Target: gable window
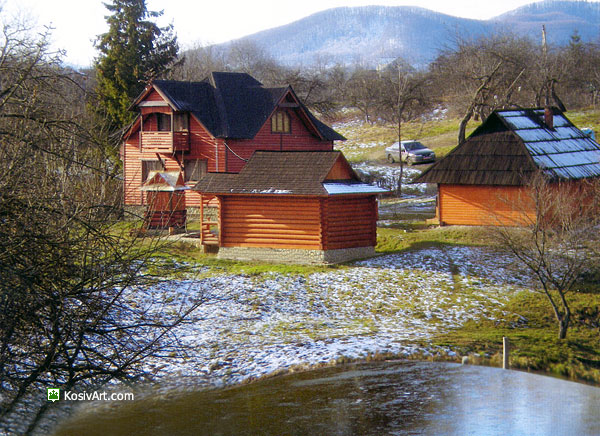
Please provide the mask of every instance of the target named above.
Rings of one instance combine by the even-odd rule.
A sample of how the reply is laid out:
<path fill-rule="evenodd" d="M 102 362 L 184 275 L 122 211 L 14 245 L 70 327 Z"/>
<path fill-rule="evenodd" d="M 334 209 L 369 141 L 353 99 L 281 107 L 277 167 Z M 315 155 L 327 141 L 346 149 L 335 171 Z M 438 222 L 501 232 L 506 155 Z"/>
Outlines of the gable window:
<path fill-rule="evenodd" d="M 287 112 L 282 111 L 278 111 L 273 115 L 271 119 L 272 126 L 272 133 L 291 133 L 291 127 L 290 118 Z"/>
<path fill-rule="evenodd" d="M 160 131 L 171 131 L 171 116 L 168 114 L 158 113 L 156 114 L 157 118 L 157 130 Z"/>
<path fill-rule="evenodd" d="M 198 181 L 207 174 L 207 161 L 202 159 L 193 159 L 191 160 L 186 160 L 184 164 L 184 176 L 185 182 L 192 181 Z"/>
<path fill-rule="evenodd" d="M 186 113 L 178 113 L 174 115 L 173 123 L 174 125 L 174 131 L 178 132 L 189 131 L 189 121 L 188 114 Z"/>

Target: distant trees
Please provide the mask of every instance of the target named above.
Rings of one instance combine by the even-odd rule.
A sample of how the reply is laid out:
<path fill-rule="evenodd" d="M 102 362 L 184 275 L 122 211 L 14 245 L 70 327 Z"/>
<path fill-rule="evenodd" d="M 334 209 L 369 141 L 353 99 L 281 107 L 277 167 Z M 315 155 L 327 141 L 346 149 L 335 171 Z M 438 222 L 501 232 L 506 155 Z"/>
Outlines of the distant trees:
<path fill-rule="evenodd" d="M 97 77 L 97 96 L 100 109 L 113 130 L 121 128 L 131 122 L 134 115 L 128 111 L 131 102 L 143 89 L 147 81 L 164 73 L 177 57 L 178 45 L 172 26 L 160 27 L 150 19 L 160 17 L 162 12 L 147 11 L 146 0 L 114 0 L 104 5 L 112 14 L 106 17 L 109 28 L 108 32 L 99 36 L 95 44 L 100 54 L 94 65 Z"/>
<path fill-rule="evenodd" d="M 547 103 L 560 107 L 564 104 L 569 108 L 583 107 L 597 104 L 600 94 L 600 48 L 598 44 L 585 42 L 575 33 L 566 47 L 543 46 L 540 27 L 540 39 L 536 41 L 506 32 L 473 39 L 457 38 L 449 49 L 444 50 L 427 68 L 416 69 L 399 59 L 386 66 L 345 65 L 333 64 L 326 57 L 320 57 L 313 66 L 295 68 L 279 65 L 262 49 L 249 41 L 239 41 L 226 46 L 208 46 L 195 48 L 185 54 L 185 61 L 174 70 L 171 78 L 202 81 L 210 71 L 220 70 L 248 72 L 269 87 L 290 83 L 302 99 L 313 109 L 327 115 L 332 115 L 340 108 L 354 108 L 368 123 L 408 121 L 429 113 L 434 107 L 442 105 L 452 114 L 463 119 L 459 133 L 459 141 L 465 137 L 467 122 L 481 120 L 497 108 L 543 106 Z"/>
<path fill-rule="evenodd" d="M 149 358 L 161 358 L 161 352 L 178 353 L 177 340 L 165 341 L 172 331 L 199 302 L 195 302 L 174 313 L 161 310 L 163 302 L 151 300 L 130 305 L 131 287 L 148 281 L 152 277 L 139 273 L 151 265 L 158 241 L 150 241 L 142 245 L 129 235 L 120 222 L 121 200 L 121 181 L 113 175 L 113 165 L 108 158 L 111 146 L 107 128 L 86 112 L 86 94 L 78 74 L 61 66 L 60 57 L 49 51 L 47 35 L 31 36 L 26 27 L 3 22 L 0 37 L 0 431 L 4 434 L 29 434 L 37 428 L 48 409 L 55 405 L 46 401 L 45 392 L 48 387 L 70 390 L 95 389 L 117 379 L 125 382 L 146 376 L 142 365 Z"/>

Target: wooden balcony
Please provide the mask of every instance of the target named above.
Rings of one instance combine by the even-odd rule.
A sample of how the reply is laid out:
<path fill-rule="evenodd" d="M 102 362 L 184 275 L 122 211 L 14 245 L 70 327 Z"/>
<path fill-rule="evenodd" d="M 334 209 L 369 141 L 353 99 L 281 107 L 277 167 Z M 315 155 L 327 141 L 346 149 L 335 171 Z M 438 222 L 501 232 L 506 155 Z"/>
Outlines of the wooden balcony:
<path fill-rule="evenodd" d="M 141 145 L 142 151 L 160 153 L 172 153 L 176 151 L 185 151 L 189 150 L 190 144 L 190 137 L 189 132 L 154 131 L 141 131 Z"/>

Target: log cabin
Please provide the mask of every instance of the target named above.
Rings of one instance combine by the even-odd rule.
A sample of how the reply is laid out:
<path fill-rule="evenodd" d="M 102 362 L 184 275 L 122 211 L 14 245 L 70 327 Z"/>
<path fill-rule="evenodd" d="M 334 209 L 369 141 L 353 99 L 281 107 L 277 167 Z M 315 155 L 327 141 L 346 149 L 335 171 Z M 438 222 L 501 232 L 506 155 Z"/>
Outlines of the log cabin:
<path fill-rule="evenodd" d="M 445 157 L 437 162 L 416 179 L 414 183 L 434 183 L 438 185 L 437 218 L 441 225 L 504 225 L 519 226 L 536 220 L 536 212 L 529 185 L 534 175 L 541 173 L 552 182 L 566 182 L 572 184 L 573 192 L 577 192 L 577 187 L 583 180 L 600 177 L 600 145 L 580 130 L 557 108 L 515 109 L 494 111 L 468 138 Z"/>
<path fill-rule="evenodd" d="M 291 152 L 256 151 L 240 172 L 235 174 L 219 173 L 208 174 L 193 189 L 205 200 L 201 216 L 202 244 L 217 244 L 219 258 L 299 263 L 337 263 L 373 255 L 376 243 L 377 195 L 387 191 L 361 182 L 340 151 Z"/>
<path fill-rule="evenodd" d="M 238 173 L 256 150 L 289 151 L 332 151 L 334 142 L 345 138 L 317 119 L 299 99 L 291 87 L 267 88 L 248 74 L 240 73 L 215 72 L 202 82 L 188 82 L 156 80 L 148 84 L 130 107 L 139 114 L 123 136 L 120 154 L 123 163 L 125 208 L 140 215 L 147 212 L 147 195 L 140 189 L 153 172 L 181 172 L 185 187 L 192 187 L 209 172 Z M 198 191 L 184 190 L 185 205 L 188 211 L 201 208 L 200 197 Z"/>

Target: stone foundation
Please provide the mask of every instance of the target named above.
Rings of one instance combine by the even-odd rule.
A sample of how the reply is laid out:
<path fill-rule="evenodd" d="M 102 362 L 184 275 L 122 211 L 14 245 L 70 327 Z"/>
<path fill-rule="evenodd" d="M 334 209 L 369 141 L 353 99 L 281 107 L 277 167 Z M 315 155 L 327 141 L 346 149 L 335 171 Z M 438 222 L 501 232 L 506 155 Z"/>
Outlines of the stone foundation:
<path fill-rule="evenodd" d="M 254 261 L 274 263 L 307 264 L 334 264 L 375 256 L 374 246 L 362 247 L 332 250 L 318 250 L 284 249 L 253 247 L 219 247 L 218 258 L 222 259 L 246 261 Z"/>

